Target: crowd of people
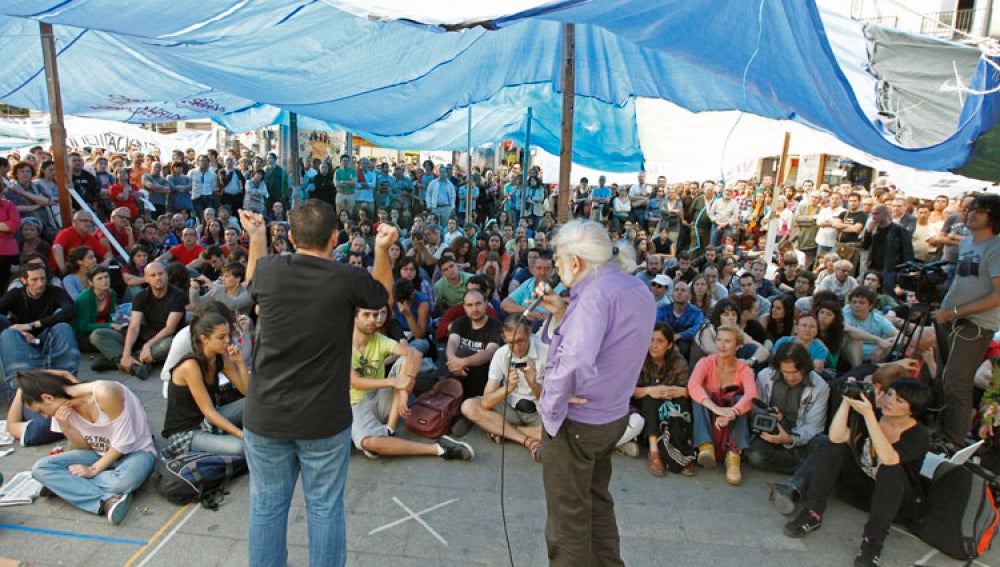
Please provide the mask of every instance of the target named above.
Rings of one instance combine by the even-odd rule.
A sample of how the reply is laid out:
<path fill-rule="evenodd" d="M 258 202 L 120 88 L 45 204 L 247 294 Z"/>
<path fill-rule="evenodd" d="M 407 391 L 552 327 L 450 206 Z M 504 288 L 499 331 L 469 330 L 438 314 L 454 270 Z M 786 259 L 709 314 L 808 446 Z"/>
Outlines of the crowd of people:
<path fill-rule="evenodd" d="M 125 155 L 83 150 L 70 153 L 71 184 L 90 208 L 73 211 L 71 226 L 61 226 L 51 157 L 42 148 L 0 159 L 0 277 L 10 284 L 0 303 L 5 328 L 0 335 L 0 404 L 9 404 L 8 429 L 26 444 L 41 444 L 63 435 L 81 450 L 40 460 L 34 475 L 67 502 L 120 523 L 150 464 L 155 453 L 142 406 L 116 379 L 79 384 L 75 377 L 82 353 L 95 353 L 94 372 L 120 370 L 144 381 L 161 362 L 166 410 L 160 454 L 168 458 L 192 450 L 249 455 L 268 463 L 284 452 L 272 442 L 303 423 L 315 424 L 315 438 L 342 430 L 322 423 L 328 408 L 268 407 L 243 396 L 255 388 L 289 388 L 288 382 L 255 382 L 260 357 L 275 359 L 269 341 L 299 344 L 299 364 L 326 363 L 351 348 L 349 384 L 326 386 L 321 376 L 293 395 L 299 403 L 336 396 L 350 403 L 352 444 L 365 456 L 422 455 L 473 460 L 472 444 L 457 439 L 477 425 L 495 442 L 518 442 L 538 462 L 546 459 L 540 401 L 551 366 L 549 303 L 529 308 L 543 285 L 572 306 L 569 289 L 556 281 L 558 192 L 537 167 L 462 171 L 460 166 L 398 163 L 350 157 L 302 162 L 298 186 L 273 154 L 173 152 L 168 163 L 137 150 Z M 785 534 L 799 538 L 820 527 L 827 500 L 838 482 L 847 482 L 870 509 L 857 564 L 876 564 L 892 521 L 911 513 L 919 488 L 911 480 L 931 442 L 923 415 L 931 404 L 929 381 L 944 380 L 940 431 L 954 447 L 994 431 L 977 417 L 999 409 L 977 406 L 982 389 L 972 382 L 1000 322 L 1000 198 L 990 193 L 923 200 L 909 197 L 883 177 L 868 186 L 804 182 L 775 189 L 773 179 L 648 184 L 642 172 L 630 186 L 582 179 L 569 196 L 570 216 L 600 223 L 614 248 L 635 251 L 634 275 L 655 302 L 652 342 L 639 348 L 631 411 L 616 450 L 635 459 L 645 451 L 649 473 L 689 475 L 724 464 L 726 483 L 741 484 L 744 465 L 789 476 L 770 495 L 781 512 L 791 516 Z M 465 398 L 451 434 L 429 443 L 403 439 L 394 432 L 417 396 L 442 376 L 460 380 Z M 912 321 L 918 294 L 899 286 L 900 264 L 941 261 L 951 284 L 929 321 Z M 301 321 L 341 312 L 344 304 L 310 303 L 321 291 L 331 259 L 350 286 L 353 328 L 306 335 Z M 321 225 L 330 209 L 334 242 L 306 232 L 306 219 Z M 870 398 L 841 396 L 845 382 L 871 382 Z M 295 298 L 310 310 L 275 311 Z M 280 265 L 298 279 L 274 275 Z M 631 351 L 622 344 L 607 360 Z M 346 454 L 327 465 L 346 467 Z"/>

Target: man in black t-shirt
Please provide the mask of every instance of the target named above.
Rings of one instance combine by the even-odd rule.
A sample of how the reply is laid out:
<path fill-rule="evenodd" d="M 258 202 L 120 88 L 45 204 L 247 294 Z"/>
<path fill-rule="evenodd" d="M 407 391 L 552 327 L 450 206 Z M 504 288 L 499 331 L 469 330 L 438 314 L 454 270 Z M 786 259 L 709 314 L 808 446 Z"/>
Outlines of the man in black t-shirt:
<path fill-rule="evenodd" d="M 503 343 L 502 326 L 499 321 L 489 318 L 486 313 L 486 299 L 480 290 L 473 289 L 466 292 L 463 299 L 466 316 L 458 319 L 452 324 L 446 350 L 448 371 L 463 383 L 463 396 L 466 400 L 471 397 L 482 396 L 488 377 L 489 365 L 495 352 Z"/>
<path fill-rule="evenodd" d="M 353 323 L 356 308 L 379 309 L 389 304 L 393 280 L 387 250 L 399 238 L 396 228 L 383 222 L 375 238 L 375 252 L 372 273 L 331 260 L 338 237 L 335 208 L 325 202 L 310 198 L 289 212 L 289 238 L 296 248 L 295 254 L 267 256 L 267 227 L 261 215 L 241 209 L 240 220 L 250 237 L 248 268 L 249 291 L 259 309 L 258 328 L 260 332 L 255 353 L 253 378 L 249 384 L 244 422 L 244 446 L 250 470 L 249 561 L 251 565 L 285 565 L 287 558 L 287 514 L 300 473 L 309 515 L 309 530 L 321 532 L 324 537 L 309 538 L 309 562 L 336 565 L 346 564 L 346 532 L 343 499 L 350 445 L 351 408 L 349 395 Z"/>
<path fill-rule="evenodd" d="M 117 366 L 143 380 L 149 376 L 151 364 L 165 360 L 170 348 L 171 342 L 183 319 L 187 300 L 185 294 L 178 289 L 169 285 L 166 271 L 163 265 L 152 261 L 144 270 L 144 279 L 149 287 L 138 293 L 132 304 L 131 318 L 125 335 L 111 328 L 95 330 L 91 335 L 91 343 L 104 355 L 104 360 L 95 361 L 91 368 L 96 371 L 111 370 Z M 132 355 L 137 346 L 139 350 L 138 358 Z"/>
<path fill-rule="evenodd" d="M 75 152 L 70 154 L 69 158 L 71 173 L 71 179 L 74 188 L 77 192 L 90 206 L 96 210 L 96 203 L 100 195 L 100 186 L 95 176 L 88 171 L 84 169 L 84 161 L 81 155 Z"/>
<path fill-rule="evenodd" d="M 854 192 L 847 197 L 848 210 L 842 213 L 837 219 L 832 221 L 832 226 L 838 230 L 838 246 L 836 251 L 841 258 L 851 261 L 854 266 L 860 266 L 857 251 L 861 243 L 861 233 L 868 219 L 868 215 L 861 209 L 861 194 Z"/>

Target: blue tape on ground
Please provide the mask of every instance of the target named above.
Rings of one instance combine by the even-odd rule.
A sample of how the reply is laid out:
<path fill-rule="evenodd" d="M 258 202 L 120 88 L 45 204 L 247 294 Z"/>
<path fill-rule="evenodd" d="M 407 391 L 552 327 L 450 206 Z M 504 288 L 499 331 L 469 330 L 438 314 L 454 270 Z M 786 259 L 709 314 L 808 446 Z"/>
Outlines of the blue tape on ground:
<path fill-rule="evenodd" d="M 30 532 L 56 536 L 68 537 L 122 544 L 142 546 L 148 543 L 145 541 L 108 537 L 86 534 L 81 534 L 70 532 L 37 528 L 7 524 L 0 524 L 0 529 L 5 529 Z"/>

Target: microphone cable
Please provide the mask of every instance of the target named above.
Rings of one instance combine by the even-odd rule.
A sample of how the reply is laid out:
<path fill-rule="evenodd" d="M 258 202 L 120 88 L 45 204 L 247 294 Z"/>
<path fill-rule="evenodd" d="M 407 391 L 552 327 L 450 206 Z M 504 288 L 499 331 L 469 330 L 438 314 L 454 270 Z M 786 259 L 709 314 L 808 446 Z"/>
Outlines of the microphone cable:
<path fill-rule="evenodd" d="M 504 537 L 510 566 L 515 567 L 506 516 L 505 497 L 505 463 L 506 429 L 507 423 L 506 416 L 508 405 L 507 398 L 510 394 L 506 393 L 502 402 L 503 406 L 501 414 L 502 418 L 500 441 L 501 453 L 500 457 L 499 478 L 500 486 L 499 493 L 501 514 Z M 537 308 L 543 296 L 539 296 L 522 312 L 518 316 L 515 320 L 513 340 L 515 344 L 521 331 L 521 327 L 527 314 Z M 506 390 L 513 361 L 513 347 L 508 344 L 508 358 L 501 387 Z M 547 292 L 554 289 L 559 285 L 560 281 L 558 274 L 554 274 L 544 282 L 548 288 Z M 530 330 L 530 324 L 527 338 L 530 351 L 530 341 L 534 334 Z"/>

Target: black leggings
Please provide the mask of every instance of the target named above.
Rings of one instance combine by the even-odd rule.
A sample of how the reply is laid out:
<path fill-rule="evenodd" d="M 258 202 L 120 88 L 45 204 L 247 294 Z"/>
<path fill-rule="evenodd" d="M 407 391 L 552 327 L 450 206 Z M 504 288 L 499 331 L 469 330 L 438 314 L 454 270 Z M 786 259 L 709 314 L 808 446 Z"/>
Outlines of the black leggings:
<path fill-rule="evenodd" d="M 875 480 L 865 474 L 857 464 L 850 445 L 846 443 L 830 443 L 814 456 L 817 460 L 813 475 L 803 505 L 822 515 L 833 490 L 839 486 L 841 492 L 853 504 L 860 507 L 868 506 L 869 516 L 864 528 L 864 536 L 874 542 L 884 542 L 894 519 L 910 517 L 915 505 L 914 491 L 903 465 L 882 465 L 878 467 Z"/>

